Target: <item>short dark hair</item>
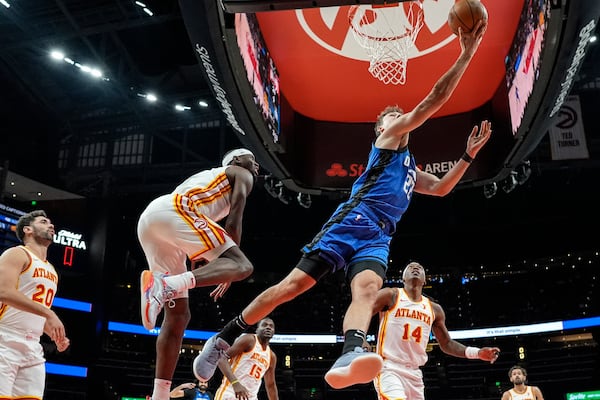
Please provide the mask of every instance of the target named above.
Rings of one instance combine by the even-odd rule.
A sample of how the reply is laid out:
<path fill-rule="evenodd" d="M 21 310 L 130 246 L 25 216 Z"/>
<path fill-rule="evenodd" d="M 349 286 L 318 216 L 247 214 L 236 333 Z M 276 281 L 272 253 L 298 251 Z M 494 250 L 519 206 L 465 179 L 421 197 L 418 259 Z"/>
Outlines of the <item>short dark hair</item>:
<path fill-rule="evenodd" d="M 394 106 L 387 106 L 377 117 L 376 124 L 375 122 L 374 130 L 377 138 L 380 135 L 379 128 L 382 124 L 383 118 L 388 114 L 394 112 L 398 112 L 404 114 L 404 113 L 403 109 L 402 109 L 396 105 Z"/>
<path fill-rule="evenodd" d="M 16 227 L 16 235 L 21 242 L 23 242 L 25 235 L 24 231 L 24 227 L 30 226 L 37 217 L 48 217 L 44 210 L 35 210 L 21 216 L 18 221 Z"/>
<path fill-rule="evenodd" d="M 508 373 L 509 379 L 512 375 L 512 372 L 517 369 L 521 370 L 521 371 L 524 376 L 528 376 L 527 375 L 526 369 L 520 366 L 516 365 L 509 369 Z"/>

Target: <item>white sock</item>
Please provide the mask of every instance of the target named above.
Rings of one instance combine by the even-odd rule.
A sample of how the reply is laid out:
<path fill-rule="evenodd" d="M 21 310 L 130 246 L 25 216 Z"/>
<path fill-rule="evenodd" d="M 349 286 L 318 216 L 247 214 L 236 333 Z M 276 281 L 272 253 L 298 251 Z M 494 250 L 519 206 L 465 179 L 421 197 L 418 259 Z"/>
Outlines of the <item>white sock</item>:
<path fill-rule="evenodd" d="M 153 389 L 152 400 L 170 400 L 170 393 L 172 381 L 168 380 L 161 379 L 155 378 L 154 381 L 154 385 Z"/>
<path fill-rule="evenodd" d="M 190 271 L 184 273 L 170 276 L 170 275 L 165 276 L 164 278 L 167 285 L 179 292 L 183 290 L 195 288 L 196 284 L 195 278 L 192 272 Z"/>

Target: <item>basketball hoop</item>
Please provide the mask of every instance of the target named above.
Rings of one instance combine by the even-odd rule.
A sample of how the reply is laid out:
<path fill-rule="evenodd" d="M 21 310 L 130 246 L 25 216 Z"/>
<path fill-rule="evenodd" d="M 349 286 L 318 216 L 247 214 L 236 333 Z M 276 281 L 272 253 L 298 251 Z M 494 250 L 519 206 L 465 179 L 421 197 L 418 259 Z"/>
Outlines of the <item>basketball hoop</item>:
<path fill-rule="evenodd" d="M 406 80 L 406 67 L 409 53 L 424 22 L 422 5 L 420 1 L 409 1 L 399 3 L 380 5 L 352 5 L 347 13 L 351 30 L 356 41 L 366 52 L 370 60 L 369 72 L 385 84 L 404 84 Z"/>

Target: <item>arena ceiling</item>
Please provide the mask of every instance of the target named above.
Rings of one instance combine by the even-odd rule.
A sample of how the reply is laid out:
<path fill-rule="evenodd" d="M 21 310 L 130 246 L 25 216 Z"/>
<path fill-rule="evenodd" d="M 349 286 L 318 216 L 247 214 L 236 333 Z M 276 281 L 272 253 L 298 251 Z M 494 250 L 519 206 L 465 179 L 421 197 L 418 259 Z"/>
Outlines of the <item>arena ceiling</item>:
<path fill-rule="evenodd" d="M 85 196 L 104 196 L 115 190 L 140 192 L 159 190 L 193 170 L 215 164 L 224 150 L 236 142 L 235 134 L 229 129 L 200 69 L 184 24 L 178 2 L 174 0 L 126 0 L 54 0 L 39 2 L 8 1 L 11 7 L 0 6 L 0 82 L 2 93 L 0 100 L 3 144 L 0 155 L 5 167 L 18 173 Z M 134 132 L 152 136 L 172 154 L 166 161 L 146 160 L 135 168 L 94 167 L 71 164 L 66 168 L 59 168 L 60 152 L 71 145 L 97 141 L 98 137 L 114 140 Z M 591 48 L 577 77 L 572 93 L 598 91 L 600 56 L 599 45 Z M 574 163 L 553 163 L 547 154 L 549 145 L 542 143 L 539 168 L 598 168 L 595 157 Z M 592 155 L 597 154 L 598 136 L 593 132 L 588 143 Z M 51 51 L 59 50 L 72 62 L 58 61 L 51 57 Z M 153 103 L 149 103 L 146 96 L 152 92 L 159 98 Z M 184 111 L 175 110 L 175 104 L 191 108 Z M 91 75 L 96 69 L 102 73 L 100 79 Z M 195 137 L 213 130 L 203 140 Z M 199 101 L 206 101 L 207 107 L 198 106 Z M 418 68 L 413 65 L 412 73 L 416 75 Z"/>

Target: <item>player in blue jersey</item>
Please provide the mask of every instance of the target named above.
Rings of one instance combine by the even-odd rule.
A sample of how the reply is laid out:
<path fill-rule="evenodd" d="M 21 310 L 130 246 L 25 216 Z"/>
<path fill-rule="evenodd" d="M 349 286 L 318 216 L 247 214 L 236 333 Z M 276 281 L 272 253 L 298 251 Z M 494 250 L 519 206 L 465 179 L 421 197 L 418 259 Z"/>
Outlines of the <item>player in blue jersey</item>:
<path fill-rule="evenodd" d="M 350 198 L 339 206 L 311 243 L 302 248 L 303 255 L 296 267 L 281 281 L 262 292 L 236 317 L 206 343 L 202 352 L 194 361 L 194 373 L 200 379 L 210 379 L 219 361 L 236 337 L 250 325 L 254 325 L 280 305 L 295 298 L 315 285 L 324 275 L 343 269 L 350 284 L 352 299 L 342 322 L 345 340 L 342 355 L 324 377 L 334 389 L 372 381 L 381 370 L 383 363 L 382 358 L 377 354 L 363 350 L 362 346 L 372 317 L 372 309 L 378 290 L 382 287 L 387 267 L 390 242 L 397 224 L 410 203 L 413 191 L 427 195 L 444 196 L 456 186 L 474 158 L 490 137 L 492 124 L 484 120 L 479 127 L 475 126 L 468 138 L 465 152 L 458 162 L 441 178 L 420 170 L 408 148 L 409 133 L 424 123 L 449 99 L 479 46 L 488 25 L 481 20 L 471 34 L 460 32 L 461 53 L 449 70 L 439 79 L 430 92 L 412 111 L 405 113 L 398 107 L 388 107 L 378 116 L 375 127 L 376 138 L 372 146 L 366 170 L 353 184 Z"/>

